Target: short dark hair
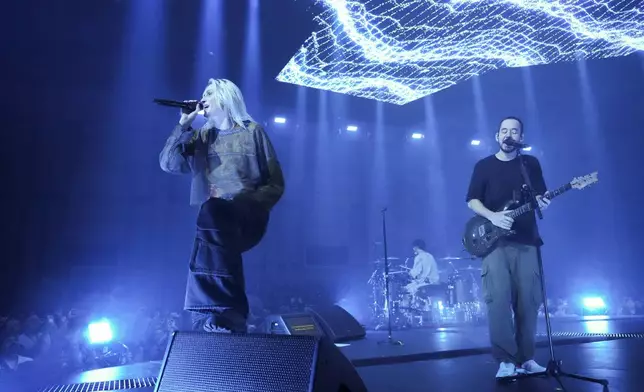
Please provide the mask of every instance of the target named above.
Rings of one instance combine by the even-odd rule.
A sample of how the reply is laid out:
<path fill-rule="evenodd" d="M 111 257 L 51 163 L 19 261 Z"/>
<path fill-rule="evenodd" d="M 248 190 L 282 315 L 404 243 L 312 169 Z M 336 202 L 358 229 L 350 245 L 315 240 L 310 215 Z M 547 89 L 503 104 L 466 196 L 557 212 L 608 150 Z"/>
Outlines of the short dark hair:
<path fill-rule="evenodd" d="M 422 250 L 426 250 L 426 246 L 425 242 L 421 239 L 417 239 L 412 242 L 412 247 L 416 247 Z"/>
<path fill-rule="evenodd" d="M 513 116 L 508 116 L 506 117 L 505 117 L 501 120 L 497 129 L 495 133 L 499 133 L 500 129 L 501 129 L 501 125 L 504 121 L 509 120 L 513 120 L 517 121 L 520 125 L 520 129 L 522 135 L 524 131 L 524 125 L 521 119 L 517 117 Z"/>

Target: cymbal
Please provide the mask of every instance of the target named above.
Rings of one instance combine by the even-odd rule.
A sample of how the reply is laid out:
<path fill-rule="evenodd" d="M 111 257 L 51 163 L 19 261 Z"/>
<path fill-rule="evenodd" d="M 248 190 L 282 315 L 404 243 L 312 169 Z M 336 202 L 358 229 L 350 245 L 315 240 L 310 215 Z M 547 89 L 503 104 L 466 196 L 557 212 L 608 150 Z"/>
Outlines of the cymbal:
<path fill-rule="evenodd" d="M 388 257 L 387 260 L 400 260 L 400 258 L 398 257 Z M 383 262 L 384 260 L 384 258 L 380 258 L 374 261 L 372 262 L 376 263 Z"/>
<path fill-rule="evenodd" d="M 463 257 L 445 256 L 447 257 L 438 258 L 438 260 L 473 260 L 477 258 L 473 257 Z"/>
<path fill-rule="evenodd" d="M 470 265 L 471 266 L 469 266 L 465 268 L 458 268 L 458 271 L 481 271 L 481 268 L 479 267 L 474 267 Z"/>

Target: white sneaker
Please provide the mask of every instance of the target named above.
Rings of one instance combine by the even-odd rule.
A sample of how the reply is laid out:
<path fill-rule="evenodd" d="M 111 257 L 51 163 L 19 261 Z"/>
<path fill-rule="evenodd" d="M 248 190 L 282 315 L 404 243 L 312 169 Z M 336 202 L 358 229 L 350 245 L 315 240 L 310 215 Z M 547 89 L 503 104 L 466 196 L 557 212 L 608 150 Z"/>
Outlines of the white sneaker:
<path fill-rule="evenodd" d="M 497 379 L 509 377 L 513 377 L 518 375 L 516 366 L 512 363 L 502 362 L 499 366 L 496 376 Z"/>
<path fill-rule="evenodd" d="M 524 373 L 530 374 L 539 373 L 544 373 L 546 372 L 546 368 L 540 365 L 533 360 L 529 360 L 529 361 L 524 362 L 521 366 L 520 370 Z"/>
<path fill-rule="evenodd" d="M 230 330 L 213 325 L 211 323 L 207 323 L 205 324 L 204 325 L 204 331 L 214 333 L 231 333 L 231 330 Z"/>

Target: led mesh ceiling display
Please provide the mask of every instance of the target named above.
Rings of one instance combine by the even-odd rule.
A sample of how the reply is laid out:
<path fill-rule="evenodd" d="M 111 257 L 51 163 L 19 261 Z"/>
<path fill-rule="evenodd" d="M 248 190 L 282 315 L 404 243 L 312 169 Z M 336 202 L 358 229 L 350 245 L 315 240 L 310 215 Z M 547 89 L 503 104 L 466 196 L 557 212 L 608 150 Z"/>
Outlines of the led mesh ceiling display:
<path fill-rule="evenodd" d="M 311 35 L 278 75 L 279 81 L 402 105 L 446 88 L 474 76 L 502 67 L 520 67 L 564 61 L 622 56 L 644 49 L 644 13 L 639 0 L 580 0 L 576 1 L 518 0 L 480 1 L 472 0 L 450 1 L 415 0 L 319 0 L 325 10 L 314 19 L 320 28 Z"/>

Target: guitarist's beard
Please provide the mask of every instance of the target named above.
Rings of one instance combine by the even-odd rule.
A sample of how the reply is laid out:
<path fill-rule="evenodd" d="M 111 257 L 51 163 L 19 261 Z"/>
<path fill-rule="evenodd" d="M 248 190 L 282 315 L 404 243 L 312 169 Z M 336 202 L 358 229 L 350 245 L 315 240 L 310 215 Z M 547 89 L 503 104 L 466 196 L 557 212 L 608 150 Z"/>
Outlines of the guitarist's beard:
<path fill-rule="evenodd" d="M 509 146 L 504 143 L 501 143 L 500 148 L 501 146 L 501 150 L 505 153 L 512 153 L 516 151 L 516 147 L 512 146 Z"/>

